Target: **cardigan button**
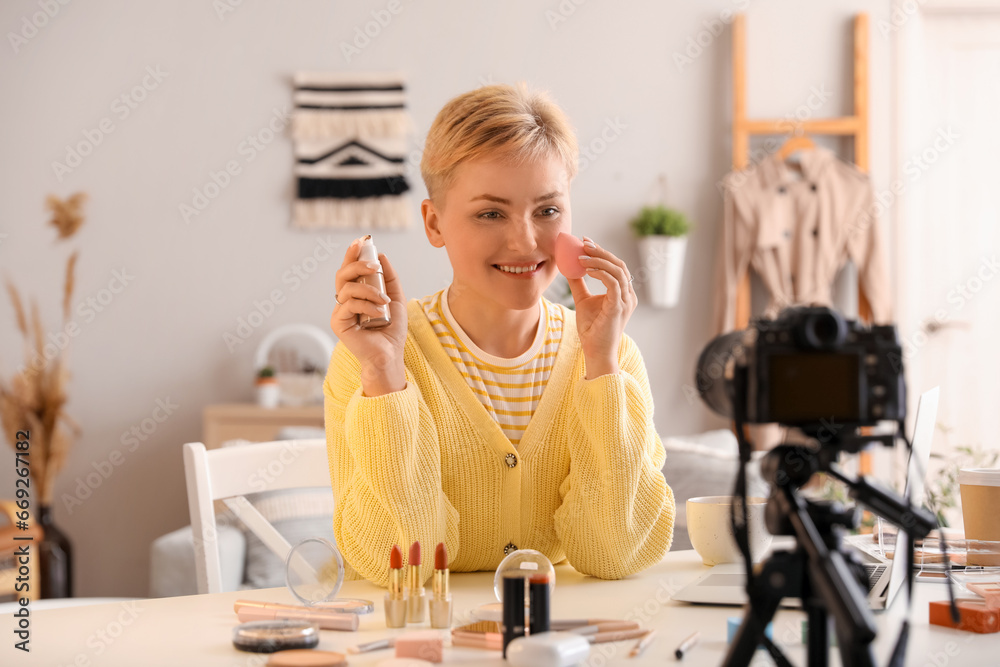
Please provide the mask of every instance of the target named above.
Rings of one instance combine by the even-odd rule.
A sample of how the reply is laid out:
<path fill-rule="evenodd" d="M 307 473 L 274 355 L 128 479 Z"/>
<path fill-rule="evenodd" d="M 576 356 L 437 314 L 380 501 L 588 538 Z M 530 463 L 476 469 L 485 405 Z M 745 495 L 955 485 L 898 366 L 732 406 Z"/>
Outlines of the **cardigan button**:
<path fill-rule="evenodd" d="M 512 543 L 508 543 L 504 548 L 504 555 L 506 556 L 513 552 L 518 550 L 518 547 Z"/>
<path fill-rule="evenodd" d="M 517 459 L 516 455 L 512 453 L 508 453 L 506 456 L 506 463 L 509 468 L 514 468 L 517 464 Z"/>

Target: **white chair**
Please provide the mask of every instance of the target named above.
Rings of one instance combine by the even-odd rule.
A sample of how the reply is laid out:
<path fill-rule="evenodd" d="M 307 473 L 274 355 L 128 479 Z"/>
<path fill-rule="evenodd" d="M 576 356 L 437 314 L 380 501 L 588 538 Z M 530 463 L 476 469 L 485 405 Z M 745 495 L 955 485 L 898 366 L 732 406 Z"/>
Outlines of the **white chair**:
<path fill-rule="evenodd" d="M 199 441 L 184 444 L 184 458 L 190 515 L 193 530 L 198 590 L 200 594 L 222 592 L 222 579 L 217 534 L 214 501 L 220 500 L 271 550 L 284 560 L 291 547 L 287 540 L 268 522 L 246 498 L 244 494 L 307 487 L 331 487 L 325 439 L 309 439 L 256 443 L 209 450 Z"/>

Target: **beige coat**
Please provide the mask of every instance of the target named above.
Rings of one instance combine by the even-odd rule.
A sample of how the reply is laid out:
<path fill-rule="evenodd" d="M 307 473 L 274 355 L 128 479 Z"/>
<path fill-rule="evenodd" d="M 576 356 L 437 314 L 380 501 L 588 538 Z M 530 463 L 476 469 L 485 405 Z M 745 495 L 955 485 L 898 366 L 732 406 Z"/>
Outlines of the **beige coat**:
<path fill-rule="evenodd" d="M 724 297 L 716 314 L 717 331 L 724 332 L 733 329 L 737 288 L 750 266 L 760 275 L 771 296 L 765 315 L 773 316 L 784 307 L 794 305 L 832 305 L 832 286 L 837 273 L 850 258 L 856 264 L 861 288 L 871 305 L 875 323 L 887 323 L 891 317 L 891 296 L 885 256 L 870 179 L 854 166 L 840 160 L 824 147 L 799 152 L 801 169 L 795 170 L 774 154 L 747 169 L 730 173 L 723 182 L 725 204 L 721 267 Z"/>

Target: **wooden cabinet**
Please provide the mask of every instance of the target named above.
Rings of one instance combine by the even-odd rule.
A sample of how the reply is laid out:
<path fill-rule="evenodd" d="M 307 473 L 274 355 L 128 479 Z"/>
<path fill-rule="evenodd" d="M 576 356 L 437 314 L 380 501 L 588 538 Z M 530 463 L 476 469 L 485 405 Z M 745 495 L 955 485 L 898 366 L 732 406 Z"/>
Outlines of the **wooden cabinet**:
<path fill-rule="evenodd" d="M 225 441 L 233 439 L 244 439 L 252 441 L 272 441 L 282 428 L 290 426 L 307 426 L 324 428 L 323 405 L 296 407 L 263 408 L 255 404 L 245 404 L 226 404 L 210 405 L 205 408 L 203 414 L 203 441 L 208 449 L 217 448 Z"/>

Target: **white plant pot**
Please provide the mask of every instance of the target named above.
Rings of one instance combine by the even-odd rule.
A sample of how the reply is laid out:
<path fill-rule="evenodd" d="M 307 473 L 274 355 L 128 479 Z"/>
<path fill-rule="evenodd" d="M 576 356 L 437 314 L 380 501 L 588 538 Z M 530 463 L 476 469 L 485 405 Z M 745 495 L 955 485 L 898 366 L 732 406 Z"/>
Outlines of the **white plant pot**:
<path fill-rule="evenodd" d="M 278 382 L 269 382 L 257 385 L 257 402 L 260 407 L 269 408 L 274 408 L 278 407 L 281 394 L 280 388 Z"/>
<path fill-rule="evenodd" d="M 644 285 L 652 305 L 667 308 L 676 306 L 679 301 L 687 237 L 648 236 L 640 239 L 640 252 L 643 260 L 644 274 Z"/>

